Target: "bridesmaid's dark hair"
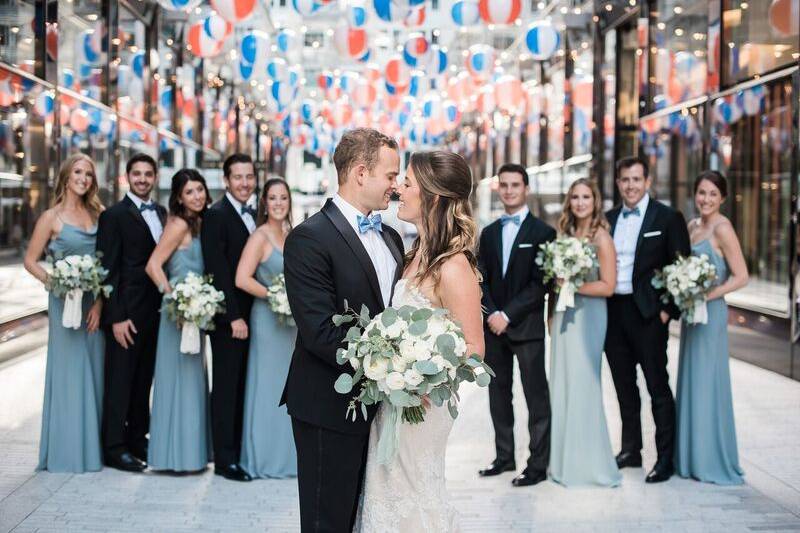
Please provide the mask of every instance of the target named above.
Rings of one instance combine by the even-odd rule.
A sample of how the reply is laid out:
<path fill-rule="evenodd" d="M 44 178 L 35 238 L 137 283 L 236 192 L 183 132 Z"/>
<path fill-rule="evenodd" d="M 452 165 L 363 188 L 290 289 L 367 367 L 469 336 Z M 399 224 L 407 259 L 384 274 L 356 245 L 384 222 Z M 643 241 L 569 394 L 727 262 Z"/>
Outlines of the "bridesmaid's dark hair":
<path fill-rule="evenodd" d="M 206 194 L 206 208 L 211 202 L 211 197 L 204 177 L 195 169 L 185 168 L 179 170 L 173 175 L 171 183 L 171 191 L 168 204 L 170 214 L 181 218 L 187 222 L 191 231 L 192 236 L 198 236 L 200 229 L 201 221 L 204 211 L 199 213 L 194 213 L 183 205 L 180 200 L 184 187 L 191 181 L 198 182 L 202 184 Z"/>
<path fill-rule="evenodd" d="M 288 184 L 283 178 L 271 178 L 265 182 L 258 204 L 257 223 L 259 225 L 265 224 L 268 220 L 267 200 L 270 189 L 275 186 L 281 186 L 285 187 L 288 197 L 288 212 L 285 221 L 288 226 L 286 230 L 292 229 L 292 194 Z"/>
<path fill-rule="evenodd" d="M 723 174 L 717 171 L 708 170 L 701 173 L 696 179 L 694 185 L 694 193 L 696 194 L 700 184 L 702 181 L 706 180 L 710 182 L 718 188 L 722 197 L 727 198 L 728 191 L 727 180 Z"/>

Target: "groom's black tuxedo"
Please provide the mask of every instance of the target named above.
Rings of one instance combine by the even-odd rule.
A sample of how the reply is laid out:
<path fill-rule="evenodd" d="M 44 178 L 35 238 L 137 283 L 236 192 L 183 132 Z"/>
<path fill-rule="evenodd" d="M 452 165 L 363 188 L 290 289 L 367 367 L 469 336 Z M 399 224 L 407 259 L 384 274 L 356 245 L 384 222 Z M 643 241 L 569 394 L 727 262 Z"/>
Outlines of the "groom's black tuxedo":
<path fill-rule="evenodd" d="M 641 366 L 651 398 L 652 411 L 656 428 L 656 442 L 659 463 L 671 469 L 674 446 L 675 408 L 667 371 L 667 356 L 668 326 L 660 320 L 660 311 L 666 311 L 673 318 L 678 318 L 679 312 L 675 306 L 663 304 L 660 300 L 661 291 L 656 291 L 651 282 L 656 270 L 674 262 L 678 255 L 687 256 L 691 250 L 686 223 L 680 212 L 650 198 L 645 212 L 638 215 L 643 217 L 635 248 L 631 294 L 615 294 L 608 299 L 608 324 L 605 345 L 605 350 L 619 400 L 622 423 L 621 451 L 638 454 L 642 447 L 641 424 L 641 407 L 636 368 L 637 364 Z M 606 213 L 613 236 L 616 232 L 622 208 L 618 206 Z"/>
<path fill-rule="evenodd" d="M 357 234 L 333 202 L 329 199 L 322 210 L 292 230 L 287 238 L 284 251 L 284 270 L 289 303 L 298 328 L 298 335 L 283 397 L 292 418 L 298 458 L 298 477 L 302 531 L 346 532 L 352 529 L 362 478 L 371 420 L 375 410 L 371 408 L 369 420 L 364 420 L 360 413 L 355 422 L 344 418 L 352 395 L 340 395 L 333 388 L 339 374 L 352 369 L 336 364 L 336 354 L 350 326 L 334 326 L 332 317 L 345 311 L 345 304 L 358 311 L 364 304 L 373 315 L 384 310 L 378 276 L 372 262 Z M 394 282 L 403 274 L 403 242 L 396 230 L 384 225 L 381 235 L 397 264 Z"/>
<path fill-rule="evenodd" d="M 517 356 L 525 396 L 529 412 L 528 425 L 530 440 L 527 470 L 530 475 L 545 474 L 549 460 L 550 428 L 551 412 L 544 360 L 544 305 L 547 289 L 542 281 L 543 274 L 534 261 L 541 244 L 556 238 L 556 230 L 529 213 L 522 221 L 512 246 L 505 275 L 503 275 L 503 229 L 500 219 L 484 228 L 480 238 L 478 258 L 482 276 L 482 302 L 487 318 L 499 310 L 507 315 L 509 322 L 506 332 L 499 336 L 495 335 L 487 325 L 484 329 L 487 362 L 495 372 L 496 376 L 489 385 L 490 411 L 495 432 L 496 458 L 503 463 L 514 463 L 514 418 L 512 402 L 513 356 Z"/>
<path fill-rule="evenodd" d="M 145 271 L 145 266 L 156 245 L 146 221 L 134 202 L 126 195 L 122 200 L 103 212 L 99 217 L 97 239 L 97 250 L 102 253 L 102 263 L 108 271 L 106 282 L 112 286 L 112 291 L 104 304 L 102 319 L 106 334 L 102 435 L 103 447 L 107 458 L 130 450 L 142 459 L 146 458 L 150 392 L 153 377 L 161 300 L 161 295 Z M 114 323 L 124 322 L 130 318 L 137 331 L 132 345 L 125 349 L 115 339 L 111 330 Z M 156 212 L 163 226 L 167 215 L 165 208 L 157 204 Z"/>

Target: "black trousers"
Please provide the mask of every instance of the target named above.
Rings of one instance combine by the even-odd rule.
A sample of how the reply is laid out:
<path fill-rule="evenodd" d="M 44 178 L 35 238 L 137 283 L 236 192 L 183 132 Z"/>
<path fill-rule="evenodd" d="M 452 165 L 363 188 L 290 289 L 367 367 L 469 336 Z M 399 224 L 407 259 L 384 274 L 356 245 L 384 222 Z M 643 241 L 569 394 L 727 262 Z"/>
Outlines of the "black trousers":
<path fill-rule="evenodd" d="M 352 531 L 355 520 L 364 477 L 369 438 L 369 434 L 359 435 L 341 433 L 317 426 L 292 418 L 292 424 L 297 456 L 299 497 L 302 532 L 348 533 Z"/>
<path fill-rule="evenodd" d="M 102 440 L 104 453 L 108 455 L 132 451 L 138 455 L 146 457 L 147 435 L 149 431 L 150 413 L 150 394 L 154 370 L 160 314 L 154 311 L 152 320 L 135 322 L 138 333 L 134 334 L 133 344 L 127 350 L 117 342 L 110 326 L 105 329 L 106 346 L 105 353 L 103 409 L 102 420 Z"/>
<path fill-rule="evenodd" d="M 501 461 L 514 461 L 514 417 L 512 401 L 513 369 L 513 355 L 517 356 L 523 388 L 528 409 L 528 428 L 530 439 L 527 466 L 529 473 L 546 472 L 549 461 L 550 447 L 551 413 L 549 391 L 545 369 L 544 339 L 517 343 L 511 342 L 506 335 L 497 336 L 487 331 L 485 335 L 486 353 L 485 361 L 494 370 L 496 377 L 491 380 L 489 388 L 490 412 L 495 432 L 496 458 Z"/>
<path fill-rule="evenodd" d="M 659 462 L 672 462 L 675 434 L 675 405 L 667 370 L 667 357 L 668 325 L 663 324 L 658 315 L 649 320 L 644 320 L 631 295 L 616 295 L 608 299 L 608 325 L 605 344 L 605 350 L 614 382 L 620 408 L 622 427 L 621 452 L 640 452 L 642 446 L 641 423 L 641 403 L 637 380 L 637 365 L 641 366 L 652 403 L 652 412 L 656 428 L 656 444 Z"/>
<path fill-rule="evenodd" d="M 239 463 L 242 433 L 247 362 L 249 345 L 249 339 L 234 339 L 231 335 L 230 325 L 219 326 L 210 333 L 212 349 L 212 381 L 211 404 L 212 437 L 214 453 L 214 461 L 216 465 L 225 466 Z"/>

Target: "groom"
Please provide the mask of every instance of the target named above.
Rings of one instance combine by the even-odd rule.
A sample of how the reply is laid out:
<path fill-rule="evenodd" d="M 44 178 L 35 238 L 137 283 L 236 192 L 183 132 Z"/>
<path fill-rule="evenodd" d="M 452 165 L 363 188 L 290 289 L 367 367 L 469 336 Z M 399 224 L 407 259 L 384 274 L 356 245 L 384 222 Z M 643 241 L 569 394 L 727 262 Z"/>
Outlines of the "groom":
<path fill-rule="evenodd" d="M 355 421 L 344 417 L 352 397 L 335 392 L 334 383 L 340 374 L 352 368 L 336 364 L 336 351 L 341 347 L 348 328 L 333 326 L 332 317 L 345 311 L 347 306 L 358 311 L 364 304 L 373 315 L 381 312 L 390 304 L 393 287 L 403 270 L 403 243 L 397 232 L 381 223 L 381 217 L 373 212 L 387 209 L 399 171 L 398 147 L 394 140 L 372 129 L 358 128 L 342 135 L 333 157 L 338 176 L 339 191 L 319 212 L 295 228 L 287 238 L 284 251 L 286 287 L 290 306 L 298 328 L 298 335 L 283 397 L 292 420 L 297 455 L 301 526 L 303 532 L 348 532 L 352 530 L 362 484 L 370 427 L 375 410 L 370 408 L 368 421 L 359 416 Z"/>

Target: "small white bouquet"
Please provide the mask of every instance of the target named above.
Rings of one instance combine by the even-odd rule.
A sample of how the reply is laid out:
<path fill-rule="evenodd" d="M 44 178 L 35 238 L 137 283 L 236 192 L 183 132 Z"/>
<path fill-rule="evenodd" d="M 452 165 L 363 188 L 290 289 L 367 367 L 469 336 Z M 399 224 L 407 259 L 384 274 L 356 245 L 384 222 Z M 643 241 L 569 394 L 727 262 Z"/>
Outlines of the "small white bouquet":
<path fill-rule="evenodd" d="M 358 315 L 350 309 L 347 314 L 334 316 L 333 321 L 336 326 L 353 322 L 344 340 L 348 346 L 337 351 L 337 362 L 342 365 L 349 364 L 356 373 L 341 373 L 335 384 L 335 391 L 346 395 L 358 386 L 358 394 L 351 401 L 345 416 L 356 420 L 358 403 L 362 414 L 367 419 L 367 406 L 387 401 L 390 406 L 387 421 L 379 437 L 378 462 L 384 464 L 392 458 L 398 447 L 400 422 L 415 424 L 424 422 L 425 410 L 422 397 L 427 397 L 431 404 L 441 408 L 446 401 L 451 417 L 457 418 L 458 387 L 462 381 L 474 382 L 483 387 L 487 386 L 494 373 L 476 354 L 468 354 L 464 336 L 459 326 L 450 319 L 446 310 L 405 306 L 398 309 L 391 307 L 371 319 L 365 306 Z"/>
<path fill-rule="evenodd" d="M 671 299 L 679 309 L 686 322 L 690 324 L 706 324 L 708 320 L 706 297 L 717 277 L 716 268 L 707 255 L 703 254 L 698 256 L 679 257 L 675 262 L 664 267 L 663 271 L 657 271 L 652 280 L 652 285 L 657 289 L 666 289 L 661 297 L 662 303 L 668 303 Z"/>
<path fill-rule="evenodd" d="M 276 314 L 279 321 L 284 325 L 294 327 L 295 323 L 290 308 L 286 291 L 285 278 L 283 274 L 278 274 L 273 278 L 271 282 L 267 287 L 268 293 L 267 300 L 271 310 Z"/>
<path fill-rule="evenodd" d="M 595 248 L 587 240 L 566 236 L 540 245 L 540 250 L 535 261 L 543 270 L 545 284 L 554 278 L 563 280 L 555 310 L 559 312 L 564 311 L 569 307 L 574 307 L 574 297 L 577 290 L 582 286 L 592 269 L 599 265 Z"/>
<path fill-rule="evenodd" d="M 196 354 L 200 352 L 201 345 L 200 338 L 200 330 L 214 330 L 213 318 L 216 314 L 224 311 L 224 293 L 218 290 L 212 285 L 210 276 L 202 276 L 190 271 L 185 277 L 173 287 L 171 292 L 165 296 L 165 309 L 170 317 L 181 327 L 181 337 L 180 352 L 188 354 Z"/>
<path fill-rule="evenodd" d="M 66 299 L 62 315 L 62 324 L 65 328 L 80 329 L 82 322 L 82 301 L 84 292 L 91 292 L 96 299 L 100 294 L 107 297 L 111 294 L 112 286 L 103 283 L 109 272 L 101 265 L 99 253 L 92 255 L 69 255 L 59 259 L 49 258 L 45 268 L 48 272 L 48 289 L 57 296 Z"/>

